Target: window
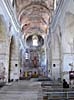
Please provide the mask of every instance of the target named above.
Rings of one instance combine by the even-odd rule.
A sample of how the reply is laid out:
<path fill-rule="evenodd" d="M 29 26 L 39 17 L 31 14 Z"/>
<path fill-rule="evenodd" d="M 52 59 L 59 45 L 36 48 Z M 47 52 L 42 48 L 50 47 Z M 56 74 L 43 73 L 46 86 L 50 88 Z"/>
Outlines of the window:
<path fill-rule="evenodd" d="M 38 46 L 38 37 L 35 35 L 34 34 L 32 38 L 33 44 L 33 46 Z"/>

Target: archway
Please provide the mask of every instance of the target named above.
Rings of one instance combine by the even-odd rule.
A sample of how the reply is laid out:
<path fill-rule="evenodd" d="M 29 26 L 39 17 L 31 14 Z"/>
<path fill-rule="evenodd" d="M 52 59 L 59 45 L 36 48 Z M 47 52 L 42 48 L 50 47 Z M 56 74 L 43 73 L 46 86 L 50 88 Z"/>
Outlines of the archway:
<path fill-rule="evenodd" d="M 20 64 L 19 59 L 19 48 L 18 44 L 19 46 L 17 38 L 14 36 L 11 37 L 10 49 L 10 53 L 9 66 L 9 81 L 11 81 L 15 79 L 15 78 L 18 79 L 19 79 L 19 62 Z M 15 76 L 15 74 L 16 74 L 16 75 Z"/>
<path fill-rule="evenodd" d="M 50 53 L 51 57 L 51 60 L 50 58 L 51 62 L 51 67 L 52 65 L 51 69 L 52 77 L 54 80 L 61 80 L 62 76 L 61 78 L 61 71 L 62 73 L 61 66 L 61 46 L 62 42 L 61 37 L 60 33 L 61 35 L 60 31 L 62 30 L 59 29 L 59 25 L 58 25 L 55 31 L 52 35 L 52 39 L 51 43 L 52 41 L 51 46 L 51 55 Z"/>

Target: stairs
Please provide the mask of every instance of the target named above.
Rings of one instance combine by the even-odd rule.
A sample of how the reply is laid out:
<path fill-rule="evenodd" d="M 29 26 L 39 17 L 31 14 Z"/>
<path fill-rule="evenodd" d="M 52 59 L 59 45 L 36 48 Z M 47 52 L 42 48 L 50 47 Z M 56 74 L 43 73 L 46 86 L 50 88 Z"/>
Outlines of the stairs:
<path fill-rule="evenodd" d="M 51 81 L 47 82 L 46 81 L 41 83 L 43 84 L 40 86 L 42 86 L 43 96 L 43 100 L 70 100 L 74 100 L 74 89 L 72 88 L 63 89 L 62 84 L 63 83 L 57 82 L 53 81 L 55 82 L 49 82 Z M 46 98 L 47 99 L 45 99 L 45 98 Z"/>

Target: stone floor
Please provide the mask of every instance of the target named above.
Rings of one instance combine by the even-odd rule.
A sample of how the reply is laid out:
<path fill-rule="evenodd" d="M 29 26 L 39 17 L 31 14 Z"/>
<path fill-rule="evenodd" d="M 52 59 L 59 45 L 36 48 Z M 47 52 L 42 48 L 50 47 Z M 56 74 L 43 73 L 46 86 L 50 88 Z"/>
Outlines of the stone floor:
<path fill-rule="evenodd" d="M 69 88 L 65 90 L 62 88 L 62 84 L 58 83 L 59 82 L 46 81 L 42 82 L 34 80 L 36 79 L 33 79 L 29 80 L 21 80 L 17 82 L 14 82 L 7 84 L 4 86 L 0 88 L 0 100 L 74 100 L 74 88 Z"/>
<path fill-rule="evenodd" d="M 0 100 L 43 100 L 41 95 L 40 95 L 42 90 L 41 89 L 41 83 L 39 82 L 35 82 L 30 80 L 28 81 L 23 81 L 13 82 L 12 84 L 8 84 L 8 85 L 1 88 L 0 89 Z"/>

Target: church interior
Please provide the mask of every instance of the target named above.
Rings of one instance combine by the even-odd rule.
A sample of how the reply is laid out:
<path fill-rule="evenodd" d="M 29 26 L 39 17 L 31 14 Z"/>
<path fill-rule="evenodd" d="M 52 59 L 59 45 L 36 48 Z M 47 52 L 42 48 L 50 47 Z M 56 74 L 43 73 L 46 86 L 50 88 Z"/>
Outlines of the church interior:
<path fill-rule="evenodd" d="M 74 100 L 74 0 L 0 0 L 0 88 L 0 100 L 51 100 Z M 64 83 L 63 83 L 64 81 L 66 85 L 67 83 L 67 87 L 63 87 Z"/>

